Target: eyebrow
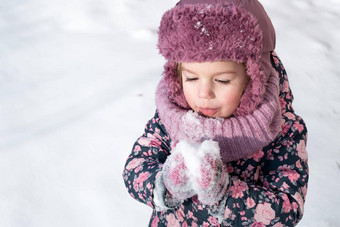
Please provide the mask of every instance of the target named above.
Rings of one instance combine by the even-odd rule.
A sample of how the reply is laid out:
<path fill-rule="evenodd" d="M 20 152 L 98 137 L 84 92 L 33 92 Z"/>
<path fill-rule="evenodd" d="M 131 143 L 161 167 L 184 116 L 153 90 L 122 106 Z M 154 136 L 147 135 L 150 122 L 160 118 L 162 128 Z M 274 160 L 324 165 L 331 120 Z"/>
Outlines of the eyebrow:
<path fill-rule="evenodd" d="M 224 74 L 235 74 L 236 72 L 237 71 L 232 71 L 233 70 L 229 71 L 224 71 L 215 73 L 211 76 L 216 76 Z M 197 75 L 195 72 L 185 68 L 186 67 L 182 67 L 182 71 L 186 71 L 195 75 Z"/>

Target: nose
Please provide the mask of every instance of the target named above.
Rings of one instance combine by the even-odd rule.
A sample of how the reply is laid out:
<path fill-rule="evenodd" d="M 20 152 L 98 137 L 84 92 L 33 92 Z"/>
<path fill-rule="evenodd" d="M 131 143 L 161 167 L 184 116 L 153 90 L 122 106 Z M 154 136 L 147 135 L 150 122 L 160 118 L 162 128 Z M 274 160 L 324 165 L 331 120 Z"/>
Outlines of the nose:
<path fill-rule="evenodd" d="M 210 99 L 214 98 L 214 93 L 212 84 L 208 82 L 201 82 L 199 86 L 198 97 L 202 99 Z"/>

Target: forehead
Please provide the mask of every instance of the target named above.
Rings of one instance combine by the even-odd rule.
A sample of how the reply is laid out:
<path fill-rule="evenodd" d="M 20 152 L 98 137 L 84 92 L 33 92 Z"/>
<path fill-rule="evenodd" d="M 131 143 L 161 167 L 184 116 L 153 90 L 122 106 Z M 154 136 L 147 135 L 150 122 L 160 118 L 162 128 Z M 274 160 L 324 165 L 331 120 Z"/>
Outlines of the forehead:
<path fill-rule="evenodd" d="M 193 63 L 183 62 L 180 64 L 183 71 L 187 71 L 195 73 L 218 72 L 222 72 L 227 71 L 225 72 L 233 71 L 238 72 L 236 71 L 244 70 L 244 64 L 235 62 L 233 61 L 218 61 L 214 62 Z"/>

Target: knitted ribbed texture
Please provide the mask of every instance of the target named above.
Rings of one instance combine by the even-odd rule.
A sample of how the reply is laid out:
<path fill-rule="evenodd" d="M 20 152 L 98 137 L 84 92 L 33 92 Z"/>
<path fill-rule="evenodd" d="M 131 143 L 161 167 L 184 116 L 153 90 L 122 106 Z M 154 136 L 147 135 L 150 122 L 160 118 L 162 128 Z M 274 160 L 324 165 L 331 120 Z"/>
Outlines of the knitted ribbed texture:
<path fill-rule="evenodd" d="M 184 109 L 173 102 L 169 99 L 167 77 L 173 75 L 166 75 L 161 79 L 156 92 L 156 105 L 160 118 L 172 140 L 172 148 L 181 140 L 186 140 L 192 143 L 200 143 L 204 140 L 211 139 L 218 142 L 221 150 L 221 156 L 224 163 L 237 160 L 241 158 L 245 158 L 267 145 L 274 140 L 280 131 L 281 127 L 281 110 L 278 99 L 279 91 L 279 77 L 274 73 L 270 76 L 266 86 L 266 90 L 263 101 L 253 113 L 245 116 L 231 117 L 226 119 L 220 118 L 207 118 L 199 115 L 191 110 Z"/>

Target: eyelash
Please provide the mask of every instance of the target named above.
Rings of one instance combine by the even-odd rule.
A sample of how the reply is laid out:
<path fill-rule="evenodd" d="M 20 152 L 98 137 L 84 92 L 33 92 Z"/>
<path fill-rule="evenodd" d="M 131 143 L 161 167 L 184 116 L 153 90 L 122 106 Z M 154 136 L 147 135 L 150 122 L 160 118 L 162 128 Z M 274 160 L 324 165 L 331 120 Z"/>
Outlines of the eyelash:
<path fill-rule="evenodd" d="M 197 80 L 199 78 L 186 78 L 187 83 L 188 82 Z"/>
<path fill-rule="evenodd" d="M 230 80 L 215 80 L 218 82 L 224 84 L 229 84 L 230 82 Z"/>
<path fill-rule="evenodd" d="M 229 84 L 230 82 L 230 80 L 214 80 L 217 81 L 218 83 L 225 84 Z M 186 78 L 186 81 L 189 82 L 195 81 L 199 79 L 197 78 Z"/>

